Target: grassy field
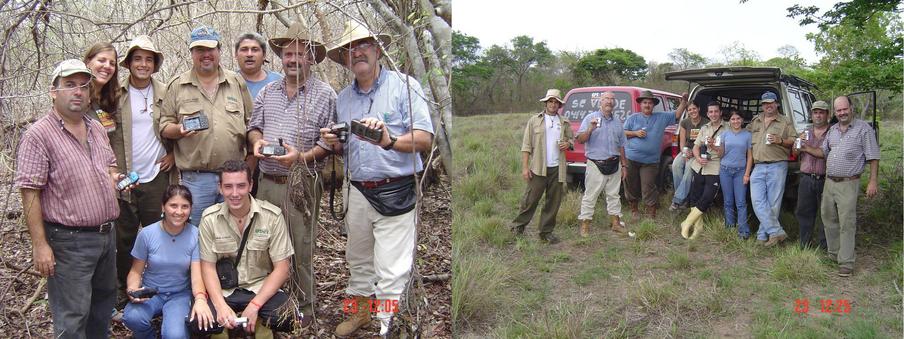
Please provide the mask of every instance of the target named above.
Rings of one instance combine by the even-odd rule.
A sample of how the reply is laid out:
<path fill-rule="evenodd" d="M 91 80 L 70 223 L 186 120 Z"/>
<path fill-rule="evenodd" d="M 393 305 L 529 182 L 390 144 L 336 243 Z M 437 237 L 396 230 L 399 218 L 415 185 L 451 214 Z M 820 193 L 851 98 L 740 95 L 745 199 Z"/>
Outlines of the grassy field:
<path fill-rule="evenodd" d="M 901 123 L 882 125 L 881 197 L 873 200 L 861 199 L 855 276 L 839 279 L 836 265 L 818 250 L 802 250 L 797 247 L 797 225 L 792 213 L 784 212 L 781 222 L 792 238 L 776 248 L 762 248 L 751 241 L 738 241 L 735 231 L 723 228 L 721 205 L 705 214 L 705 230 L 699 239 L 689 242 L 680 237 L 678 225 L 687 213 L 668 213 L 666 196 L 661 197 L 659 218 L 628 225 L 638 233 L 635 239 L 614 235 L 606 226 L 604 198 L 598 201 L 591 238 L 579 238 L 577 221 L 581 192 L 569 190 L 562 204 L 555 233 L 564 241 L 551 247 L 537 241 L 537 215 L 523 238 L 514 238 L 508 230 L 510 220 L 515 216 L 525 185 L 520 176 L 520 139 L 528 114 L 503 114 L 454 119 L 453 143 L 455 172 L 453 183 L 453 326 L 457 337 L 544 338 L 651 337 L 810 337 L 901 338 L 902 329 L 902 232 Z"/>

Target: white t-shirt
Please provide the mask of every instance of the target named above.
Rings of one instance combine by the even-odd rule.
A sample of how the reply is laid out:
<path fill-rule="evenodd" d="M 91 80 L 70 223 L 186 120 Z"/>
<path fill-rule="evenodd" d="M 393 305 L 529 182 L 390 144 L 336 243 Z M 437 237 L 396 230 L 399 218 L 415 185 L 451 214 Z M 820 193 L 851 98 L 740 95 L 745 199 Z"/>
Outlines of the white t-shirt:
<path fill-rule="evenodd" d="M 129 91 L 132 115 L 132 134 L 131 138 L 132 164 L 131 170 L 137 172 L 140 178 L 138 183 L 146 183 L 151 181 L 157 176 L 160 171 L 160 167 L 157 161 L 164 156 L 166 152 L 162 144 L 157 138 L 153 129 L 152 108 L 154 93 L 152 85 L 140 90 L 130 85 Z"/>
<path fill-rule="evenodd" d="M 546 161 L 547 167 L 554 167 L 558 166 L 559 151 L 558 142 L 560 138 L 561 129 L 561 125 L 559 121 L 559 117 L 555 115 L 544 114 L 546 133 Z"/>

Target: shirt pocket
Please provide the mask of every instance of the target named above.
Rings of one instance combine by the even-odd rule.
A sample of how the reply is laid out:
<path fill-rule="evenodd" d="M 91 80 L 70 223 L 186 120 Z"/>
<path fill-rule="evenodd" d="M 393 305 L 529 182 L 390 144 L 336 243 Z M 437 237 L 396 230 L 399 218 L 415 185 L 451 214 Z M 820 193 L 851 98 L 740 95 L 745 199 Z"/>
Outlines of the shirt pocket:
<path fill-rule="evenodd" d="M 251 235 L 246 244 L 247 266 L 250 277 L 248 278 L 266 276 L 272 269 L 272 263 L 269 254 L 269 236 L 259 235 Z"/>
<path fill-rule="evenodd" d="M 225 239 L 216 239 L 214 242 L 213 250 L 217 255 L 218 258 L 228 257 L 232 257 L 236 256 L 238 249 L 238 243 L 233 239 Z"/>

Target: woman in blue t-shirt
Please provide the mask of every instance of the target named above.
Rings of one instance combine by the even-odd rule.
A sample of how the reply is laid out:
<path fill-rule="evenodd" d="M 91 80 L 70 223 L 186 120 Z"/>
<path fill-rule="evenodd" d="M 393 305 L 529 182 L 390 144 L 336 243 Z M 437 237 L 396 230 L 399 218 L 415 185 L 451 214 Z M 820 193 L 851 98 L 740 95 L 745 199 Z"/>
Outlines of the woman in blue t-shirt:
<path fill-rule="evenodd" d="M 201 278 L 199 251 L 198 229 L 187 222 L 191 212 L 192 196 L 188 189 L 181 185 L 171 185 L 166 189 L 162 200 L 163 220 L 143 228 L 139 233 L 131 253 L 134 258 L 132 266 L 127 278 L 127 290 L 130 300 L 124 311 L 123 321 L 126 326 L 133 331 L 135 338 L 156 338 L 156 331 L 151 325 L 151 321 L 154 317 L 162 314 L 162 323 L 161 334 L 163 338 L 188 338 L 186 316 L 190 319 L 198 318 L 200 327 L 213 326 L 213 317 L 208 305 L 206 290 Z M 153 288 L 158 292 L 155 296 L 139 298 L 131 295 L 144 288 Z M 192 303 L 193 294 L 199 302 Z"/>
<path fill-rule="evenodd" d="M 752 136 L 750 132 L 742 128 L 743 118 L 737 110 L 731 109 L 729 123 L 730 129 L 722 135 L 724 150 L 720 166 L 720 182 L 723 194 L 724 206 L 724 218 L 726 227 L 732 227 L 736 224 L 738 228 L 738 237 L 746 241 L 750 236 L 750 230 L 747 220 L 747 186 L 749 182 L 752 166 Z"/>

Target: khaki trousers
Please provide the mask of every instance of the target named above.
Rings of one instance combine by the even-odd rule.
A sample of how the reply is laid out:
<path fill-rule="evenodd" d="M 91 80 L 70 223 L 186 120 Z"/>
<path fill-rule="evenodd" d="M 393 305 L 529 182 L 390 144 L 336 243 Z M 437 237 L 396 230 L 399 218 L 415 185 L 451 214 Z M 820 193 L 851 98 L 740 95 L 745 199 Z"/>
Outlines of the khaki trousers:
<path fill-rule="evenodd" d="M 837 182 L 827 179 L 824 186 L 821 208 L 821 215 L 824 224 L 828 253 L 837 257 L 837 261 L 840 267 L 853 269 L 855 258 L 856 207 L 860 187 L 859 180 Z"/>
<path fill-rule="evenodd" d="M 541 198 L 545 191 L 546 197 L 544 205 L 541 211 L 540 226 L 540 237 L 553 233 L 556 220 L 556 216 L 559 209 L 563 194 L 563 183 L 558 182 L 558 166 L 553 167 L 547 167 L 547 176 L 533 175 L 528 183 L 527 189 L 522 199 L 519 215 L 514 220 L 511 227 L 521 232 L 529 224 Z"/>
<path fill-rule="evenodd" d="M 607 211 L 610 216 L 622 216 L 619 192 L 621 181 L 622 170 L 620 165 L 616 172 L 610 175 L 603 175 L 592 161 L 587 161 L 586 165 L 584 182 L 585 189 L 581 204 L 581 209 L 578 220 L 592 220 L 598 196 L 603 192 L 605 192 Z"/>

